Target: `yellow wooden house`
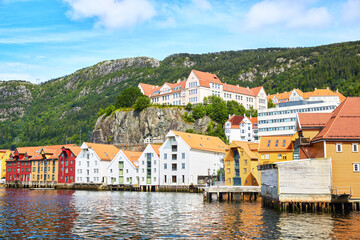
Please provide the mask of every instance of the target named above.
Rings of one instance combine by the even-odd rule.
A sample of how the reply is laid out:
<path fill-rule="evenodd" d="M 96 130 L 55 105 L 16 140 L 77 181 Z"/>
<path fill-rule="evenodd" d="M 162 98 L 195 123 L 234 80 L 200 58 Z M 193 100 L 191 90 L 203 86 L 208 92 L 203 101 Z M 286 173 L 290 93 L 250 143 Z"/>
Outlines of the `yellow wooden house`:
<path fill-rule="evenodd" d="M 256 143 L 245 142 L 237 141 L 233 141 L 228 145 L 226 150 L 226 154 L 224 158 L 225 184 L 228 186 L 237 186 L 242 185 L 255 186 L 259 186 L 259 173 L 257 168 L 258 162 L 258 158 L 257 154 L 258 144 Z"/>
<path fill-rule="evenodd" d="M 9 159 L 11 152 L 10 150 L 6 149 L 0 149 L 0 177 L 1 181 L 5 181 L 6 175 L 6 160 Z"/>
<path fill-rule="evenodd" d="M 293 160 L 294 144 L 295 140 L 298 138 L 297 132 L 293 135 L 268 136 L 262 136 L 260 140 L 258 152 L 259 156 L 259 165 L 272 164 L 276 162 L 286 161 Z"/>
<path fill-rule="evenodd" d="M 332 166 L 332 184 L 331 188 L 333 194 L 344 194 L 353 199 L 360 199 L 360 153 L 359 149 L 360 141 L 360 97 L 349 97 L 336 108 L 330 116 L 325 117 L 321 120 L 322 116 L 316 113 L 300 116 L 298 125 L 299 137 L 297 143 L 300 148 L 300 159 L 319 158 L 331 158 Z M 318 132 L 314 137 L 306 133 L 309 126 Z"/>

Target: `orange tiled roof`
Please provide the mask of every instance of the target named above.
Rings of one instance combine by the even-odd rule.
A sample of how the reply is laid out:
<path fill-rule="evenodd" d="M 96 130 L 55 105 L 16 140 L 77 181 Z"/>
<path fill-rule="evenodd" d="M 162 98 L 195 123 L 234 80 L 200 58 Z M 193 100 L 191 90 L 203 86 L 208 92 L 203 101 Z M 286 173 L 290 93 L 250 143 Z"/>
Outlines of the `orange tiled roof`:
<path fill-rule="evenodd" d="M 113 145 L 103 144 L 90 143 L 86 142 L 85 144 L 90 148 L 94 150 L 100 159 L 106 161 L 110 161 L 116 156 L 119 151 L 120 150 Z"/>
<path fill-rule="evenodd" d="M 262 136 L 260 139 L 259 148 L 259 152 L 279 151 L 292 151 L 292 143 L 294 135 L 282 135 L 280 136 Z"/>
<path fill-rule="evenodd" d="M 139 167 L 135 164 L 136 160 L 137 162 L 140 156 L 141 156 L 142 152 L 127 151 L 123 151 L 122 149 L 122 151 L 127 158 L 133 165 L 135 167 Z"/>
<path fill-rule="evenodd" d="M 226 145 L 220 138 L 216 137 L 197 134 L 182 132 L 176 131 L 172 131 L 174 134 L 182 138 L 191 148 L 196 149 L 215 152 L 224 153 L 225 153 Z"/>
<path fill-rule="evenodd" d="M 150 144 L 151 146 L 154 150 L 157 155 L 160 156 L 160 151 L 159 150 L 161 146 L 161 145 L 154 144 Z"/>
<path fill-rule="evenodd" d="M 241 141 L 234 141 L 227 147 L 239 147 L 243 149 L 248 156 L 252 159 L 258 159 L 258 155 L 251 149 L 257 148 L 256 149 L 258 148 L 258 144 L 256 143 L 252 143 Z"/>
<path fill-rule="evenodd" d="M 360 127 L 360 97 L 348 97 L 345 101 L 340 104 L 333 112 L 330 119 L 325 126 L 319 133 L 312 141 L 323 140 L 339 139 L 350 140 L 355 140 L 360 141 L 360 130 L 359 125 Z"/>
<path fill-rule="evenodd" d="M 256 117 L 249 117 L 248 119 L 252 122 L 252 126 L 253 128 L 257 128 L 258 127 L 254 125 L 257 124 L 258 124 L 258 118 Z"/>
<path fill-rule="evenodd" d="M 301 127 L 302 128 L 319 128 L 324 127 L 329 120 L 332 114 L 333 113 L 298 113 L 298 120 Z"/>
<path fill-rule="evenodd" d="M 222 84 L 223 86 L 223 91 L 234 92 L 232 93 L 237 93 L 241 94 L 246 95 L 254 96 L 254 93 L 248 88 L 241 87 L 228 84 L 224 84 L 226 83 Z"/>
<path fill-rule="evenodd" d="M 139 86 L 141 86 L 142 90 L 143 88 L 144 94 L 144 95 L 148 96 L 152 96 L 151 95 L 156 87 L 155 85 L 146 84 L 144 83 L 140 83 Z"/>
<path fill-rule="evenodd" d="M 256 97 L 257 96 L 263 87 L 261 86 L 257 87 L 255 87 L 250 89 L 253 93 Z"/>
<path fill-rule="evenodd" d="M 192 70 L 192 72 L 196 75 L 199 80 L 199 85 L 202 86 L 206 87 L 210 87 L 210 83 L 222 84 L 222 83 L 215 74 L 213 74 L 196 70 Z"/>

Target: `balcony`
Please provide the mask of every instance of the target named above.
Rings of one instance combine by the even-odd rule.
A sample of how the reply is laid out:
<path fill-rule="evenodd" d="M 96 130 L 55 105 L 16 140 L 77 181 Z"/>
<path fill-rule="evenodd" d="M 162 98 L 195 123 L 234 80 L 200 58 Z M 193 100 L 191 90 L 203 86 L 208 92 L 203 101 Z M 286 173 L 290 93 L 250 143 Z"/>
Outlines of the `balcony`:
<path fill-rule="evenodd" d="M 295 146 L 298 147 L 302 146 L 306 146 L 310 145 L 310 138 L 300 137 L 296 139 L 295 142 Z"/>

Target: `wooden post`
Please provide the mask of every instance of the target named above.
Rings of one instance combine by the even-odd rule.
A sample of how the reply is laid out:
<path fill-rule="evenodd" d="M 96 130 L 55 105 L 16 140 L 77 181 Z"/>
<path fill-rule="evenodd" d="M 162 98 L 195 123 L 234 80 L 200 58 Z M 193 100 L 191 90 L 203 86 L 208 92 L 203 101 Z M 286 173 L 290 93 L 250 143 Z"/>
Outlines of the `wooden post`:
<path fill-rule="evenodd" d="M 344 203 L 340 204 L 342 205 L 342 212 L 344 215 L 345 211 L 345 207 Z"/>

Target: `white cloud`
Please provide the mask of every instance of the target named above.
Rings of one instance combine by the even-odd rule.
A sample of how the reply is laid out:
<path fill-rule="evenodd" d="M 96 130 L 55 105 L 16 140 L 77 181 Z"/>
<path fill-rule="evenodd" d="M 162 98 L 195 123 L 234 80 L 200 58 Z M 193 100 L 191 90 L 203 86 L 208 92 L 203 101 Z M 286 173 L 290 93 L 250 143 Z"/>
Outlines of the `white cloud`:
<path fill-rule="evenodd" d="M 155 16 L 156 12 L 153 5 L 147 0 L 62 0 L 70 5 L 72 9 L 67 13 L 70 18 L 74 20 L 78 20 L 88 18 L 96 18 L 97 22 L 96 24 L 104 27 L 110 29 L 116 29 L 134 26 L 136 24 L 150 20 Z"/>
<path fill-rule="evenodd" d="M 342 20 L 344 20 L 346 22 L 356 22 L 356 24 L 359 19 L 360 21 L 360 0 L 349 0 L 343 5 L 342 12 Z"/>
<path fill-rule="evenodd" d="M 252 6 L 249 12 L 245 16 L 244 29 L 249 30 L 256 30 L 265 27 L 271 27 L 275 25 L 278 26 L 288 28 L 316 28 L 328 26 L 332 22 L 332 18 L 328 11 L 325 7 L 312 8 L 308 6 L 310 2 L 308 1 L 273 0 L 264 0 Z"/>
<path fill-rule="evenodd" d="M 198 8 L 202 10 L 211 10 L 212 8 L 211 4 L 206 0 L 192 0 L 192 1 L 196 8 Z"/>

